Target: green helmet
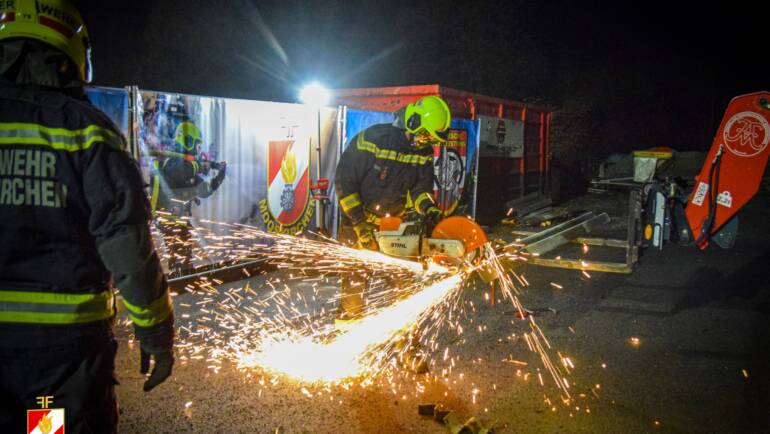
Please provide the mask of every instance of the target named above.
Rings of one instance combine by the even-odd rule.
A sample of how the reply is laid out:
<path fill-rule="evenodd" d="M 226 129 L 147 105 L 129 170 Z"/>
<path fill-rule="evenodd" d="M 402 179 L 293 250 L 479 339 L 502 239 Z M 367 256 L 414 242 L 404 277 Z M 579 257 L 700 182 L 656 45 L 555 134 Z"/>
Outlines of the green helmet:
<path fill-rule="evenodd" d="M 446 131 L 449 127 L 451 122 L 451 114 L 448 106 L 444 100 L 437 96 L 427 96 L 421 98 L 416 102 L 408 105 L 405 110 L 405 122 L 406 130 L 412 134 L 416 134 L 422 131 L 426 132 L 434 139 L 440 142 L 446 141 L 438 133 Z"/>
<path fill-rule="evenodd" d="M 90 83 L 92 77 L 91 54 L 91 47 L 86 27 L 78 10 L 67 0 L 17 0 L 13 1 L 0 1 L 0 40 L 15 38 L 25 38 L 37 40 L 52 46 L 66 54 L 77 68 L 79 79 L 86 83 Z"/>
<path fill-rule="evenodd" d="M 193 122 L 185 121 L 178 125 L 175 132 L 175 142 L 179 149 L 183 150 L 184 153 L 195 153 L 202 142 L 202 138 L 200 130 Z"/>

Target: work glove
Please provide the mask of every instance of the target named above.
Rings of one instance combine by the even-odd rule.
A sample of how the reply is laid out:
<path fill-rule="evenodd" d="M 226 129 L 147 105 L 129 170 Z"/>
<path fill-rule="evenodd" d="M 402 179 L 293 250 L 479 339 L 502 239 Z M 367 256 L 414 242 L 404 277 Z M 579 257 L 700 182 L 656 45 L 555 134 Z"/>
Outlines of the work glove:
<path fill-rule="evenodd" d="M 173 316 L 171 316 L 159 324 L 148 327 L 142 327 L 135 325 L 135 333 L 140 342 L 140 374 L 146 374 L 150 372 L 151 360 L 154 360 L 154 366 L 149 376 L 142 387 L 145 392 L 149 391 L 166 380 L 171 374 L 174 363 L 173 348 L 174 329 L 173 328 Z"/>
<path fill-rule="evenodd" d="M 354 230 L 357 236 L 359 245 L 360 247 L 371 250 L 378 250 L 377 245 L 374 239 L 374 233 L 375 225 L 365 221 L 362 221 L 354 226 Z"/>
<path fill-rule="evenodd" d="M 425 212 L 426 220 L 430 223 L 435 226 L 440 220 L 442 216 L 442 211 L 438 207 L 434 206 L 430 206 Z"/>
<path fill-rule="evenodd" d="M 224 179 L 226 175 L 226 171 L 227 163 L 224 161 L 218 164 L 218 171 L 216 176 L 212 180 L 210 185 L 212 191 L 216 190 L 220 186 Z"/>

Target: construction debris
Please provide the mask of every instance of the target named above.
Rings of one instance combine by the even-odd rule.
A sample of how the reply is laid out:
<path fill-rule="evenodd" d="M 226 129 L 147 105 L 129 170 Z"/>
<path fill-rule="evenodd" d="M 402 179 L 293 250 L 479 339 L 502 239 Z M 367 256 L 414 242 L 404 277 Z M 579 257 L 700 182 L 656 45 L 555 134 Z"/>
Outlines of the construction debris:
<path fill-rule="evenodd" d="M 422 416 L 434 416 L 436 408 L 436 404 L 419 404 L 418 407 L 418 414 Z"/>
<path fill-rule="evenodd" d="M 453 434 L 492 434 L 494 423 L 486 426 L 474 417 L 470 417 L 465 423 L 460 423 L 459 419 L 453 411 L 444 409 L 434 404 L 422 404 L 418 405 L 418 414 L 422 416 L 431 416 L 436 421 L 445 425 L 449 432 Z"/>

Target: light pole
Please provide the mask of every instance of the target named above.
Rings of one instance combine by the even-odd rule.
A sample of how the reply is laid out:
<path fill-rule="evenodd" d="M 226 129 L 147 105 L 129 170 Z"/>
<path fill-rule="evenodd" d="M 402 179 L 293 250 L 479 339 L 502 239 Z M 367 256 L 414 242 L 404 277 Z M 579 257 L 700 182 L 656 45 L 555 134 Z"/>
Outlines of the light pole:
<path fill-rule="evenodd" d="M 316 174 L 317 178 L 316 181 L 319 186 L 322 173 L 321 170 L 321 108 L 329 103 L 329 91 L 323 86 L 317 82 L 313 82 L 303 87 L 299 95 L 300 101 L 305 104 L 315 108 L 317 112 L 317 134 L 316 149 L 317 155 Z M 324 198 L 316 198 L 316 222 L 319 233 L 325 233 Z"/>

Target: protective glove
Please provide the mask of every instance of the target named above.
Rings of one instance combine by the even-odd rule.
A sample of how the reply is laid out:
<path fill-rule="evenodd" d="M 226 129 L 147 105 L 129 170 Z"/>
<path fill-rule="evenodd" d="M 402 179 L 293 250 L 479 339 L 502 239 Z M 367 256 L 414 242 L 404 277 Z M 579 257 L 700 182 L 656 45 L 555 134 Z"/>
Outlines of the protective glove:
<path fill-rule="evenodd" d="M 354 226 L 354 230 L 357 236 L 359 244 L 363 248 L 373 250 L 377 250 L 377 245 L 374 239 L 374 233 L 375 225 L 365 221 L 362 221 Z"/>
<path fill-rule="evenodd" d="M 218 164 L 218 171 L 216 176 L 212 180 L 210 185 L 212 191 L 216 190 L 220 186 L 224 179 L 226 175 L 226 171 L 227 163 L 224 161 Z"/>
<path fill-rule="evenodd" d="M 155 364 L 150 375 L 143 385 L 143 391 L 149 391 L 166 380 L 171 374 L 174 363 L 173 350 L 173 340 L 174 336 L 173 321 L 173 315 L 162 322 L 149 327 L 142 327 L 135 325 L 135 333 L 140 342 L 140 373 L 143 374 L 150 372 L 150 361 L 154 360 Z"/>
<path fill-rule="evenodd" d="M 426 210 L 425 215 L 427 221 L 434 225 L 438 223 L 442 216 L 442 212 L 439 208 L 435 206 L 431 206 Z"/>
<path fill-rule="evenodd" d="M 154 358 L 155 364 L 151 374 L 144 384 L 142 389 L 146 392 L 149 391 L 166 380 L 171 375 L 174 362 L 173 353 L 170 351 L 157 354 L 153 354 L 147 353 L 144 349 L 140 349 L 140 374 L 147 374 L 149 371 L 151 358 Z"/>

